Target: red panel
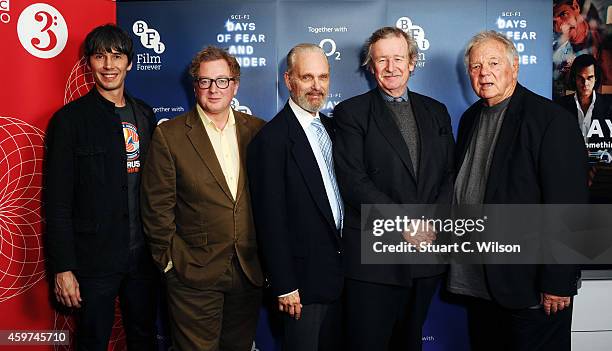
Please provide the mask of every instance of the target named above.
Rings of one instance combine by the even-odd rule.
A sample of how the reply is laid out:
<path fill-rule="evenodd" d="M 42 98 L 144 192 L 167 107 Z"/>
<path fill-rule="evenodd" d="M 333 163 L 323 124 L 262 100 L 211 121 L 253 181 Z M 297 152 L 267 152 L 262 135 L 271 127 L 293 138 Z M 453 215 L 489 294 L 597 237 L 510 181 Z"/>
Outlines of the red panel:
<path fill-rule="evenodd" d="M 0 60 L 3 75 L 0 89 L 0 330 L 17 329 L 27 330 L 66 329 L 73 324 L 51 308 L 48 283 L 46 279 L 42 243 L 41 190 L 44 131 L 52 114 L 68 100 L 74 99 L 87 91 L 87 78 L 80 70 L 81 46 L 86 34 L 97 25 L 116 22 L 116 4 L 110 0 L 46 0 L 34 1 L 0 0 Z M 19 350 L 54 350 L 52 346 L 19 347 Z M 12 349 L 16 347 L 0 346 L 0 350 Z"/>

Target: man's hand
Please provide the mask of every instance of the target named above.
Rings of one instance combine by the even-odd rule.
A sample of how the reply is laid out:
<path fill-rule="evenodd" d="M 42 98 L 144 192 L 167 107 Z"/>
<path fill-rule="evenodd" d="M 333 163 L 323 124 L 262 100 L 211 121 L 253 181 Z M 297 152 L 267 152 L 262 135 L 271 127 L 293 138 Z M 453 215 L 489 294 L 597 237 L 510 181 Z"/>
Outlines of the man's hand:
<path fill-rule="evenodd" d="M 299 321 L 301 314 L 302 303 L 301 305 L 300 300 L 299 292 L 296 291 L 288 295 L 278 298 L 279 304 L 279 310 L 282 312 L 287 312 L 292 317 Z"/>
<path fill-rule="evenodd" d="M 571 301 L 571 297 L 566 297 L 558 296 L 546 293 L 542 293 L 542 303 L 544 310 L 547 315 L 553 314 L 566 308 L 570 306 Z"/>
<path fill-rule="evenodd" d="M 415 233 L 405 231 L 401 233 L 405 241 L 418 247 L 422 241 L 430 244 L 437 238 L 436 233 L 432 230 L 424 231 L 419 230 Z"/>
<path fill-rule="evenodd" d="M 82 301 L 80 294 L 79 285 L 77 279 L 71 271 L 64 272 L 58 273 L 55 276 L 55 287 L 54 291 L 57 299 L 60 303 L 68 307 L 80 308 L 81 306 L 80 302 Z"/>

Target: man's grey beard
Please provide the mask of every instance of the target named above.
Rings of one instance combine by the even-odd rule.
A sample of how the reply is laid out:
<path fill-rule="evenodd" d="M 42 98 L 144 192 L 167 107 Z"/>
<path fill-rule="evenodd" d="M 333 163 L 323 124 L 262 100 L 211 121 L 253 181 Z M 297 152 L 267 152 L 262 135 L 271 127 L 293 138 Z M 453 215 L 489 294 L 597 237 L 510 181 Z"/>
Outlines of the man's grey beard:
<path fill-rule="evenodd" d="M 324 107 L 327 102 L 327 95 L 323 93 L 323 98 L 320 103 L 314 104 L 310 103 L 306 95 L 294 96 L 292 96 L 293 101 L 299 106 L 303 109 L 307 111 L 312 113 L 316 113 L 321 109 Z"/>

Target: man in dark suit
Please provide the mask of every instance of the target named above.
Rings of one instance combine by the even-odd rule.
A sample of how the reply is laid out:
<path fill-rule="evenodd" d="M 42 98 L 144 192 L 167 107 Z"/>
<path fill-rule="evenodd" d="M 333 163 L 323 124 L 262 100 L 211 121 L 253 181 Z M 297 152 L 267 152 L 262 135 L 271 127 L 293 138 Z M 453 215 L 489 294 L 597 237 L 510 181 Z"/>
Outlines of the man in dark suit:
<path fill-rule="evenodd" d="M 587 203 L 586 152 L 574 118 L 564 110 L 547 99 L 537 95 L 518 84 L 518 54 L 512 42 L 496 31 L 486 31 L 473 36 L 466 49 L 465 62 L 473 90 L 481 98 L 464 113 L 460 122 L 457 141 L 458 172 L 455 187 L 455 203 L 460 204 L 556 204 Z M 468 296 L 471 341 L 473 350 L 570 350 L 571 297 L 576 294 L 579 271 L 572 265 L 494 265 L 451 265 L 448 284 L 450 291 Z"/>
<path fill-rule="evenodd" d="M 132 65 L 133 49 L 132 40 L 126 32 L 114 25 L 105 25 L 96 28 L 86 36 L 84 47 L 84 53 L 95 83 L 88 94 L 66 105 L 55 114 L 48 129 L 47 138 L 45 203 L 47 227 L 45 239 L 47 258 L 55 285 L 54 290 L 57 300 L 65 306 L 78 309 L 79 316 L 76 333 L 77 349 L 106 351 L 115 317 L 115 300 L 119 297 L 128 350 L 155 350 L 155 317 L 159 276 L 152 261 L 143 233 L 140 215 L 140 175 L 155 124 L 155 117 L 151 108 L 142 101 L 132 97 L 125 92 L 125 78 Z"/>
<path fill-rule="evenodd" d="M 170 320 L 174 348 L 178 350 L 250 350 L 254 339 L 261 301 L 262 274 L 259 261 L 244 159 L 247 145 L 264 123 L 261 119 L 230 109 L 230 105 L 239 88 L 240 68 L 235 58 L 220 48 L 210 46 L 197 53 L 190 66 L 194 92 L 197 101 L 196 108 L 158 126 L 153 136 L 148 161 L 143 173 L 142 210 L 145 233 L 149 238 L 153 258 L 164 274 L 167 285 Z"/>
<path fill-rule="evenodd" d="M 397 28 L 385 27 L 374 32 L 368 41 L 365 65 L 369 67 L 378 84 L 377 88 L 342 102 L 333 110 L 337 126 L 334 154 L 338 181 L 346 208 L 343 236 L 346 267 L 346 319 L 349 350 L 417 350 L 421 348 L 422 326 L 440 274 L 444 273 L 444 266 L 428 265 L 377 265 L 361 263 L 361 245 L 360 212 L 362 204 L 417 204 L 450 203 L 452 193 L 454 145 L 449 115 L 444 105 L 428 97 L 409 91 L 407 87 L 409 77 L 416 65 L 417 47 L 413 38 Z M 423 232 L 413 238 L 422 242 L 435 240 L 435 233 Z"/>
<path fill-rule="evenodd" d="M 612 164 L 612 147 L 603 147 L 600 143 L 612 143 L 610 136 L 611 131 L 606 121 L 612 119 L 612 95 L 596 93 L 602 83 L 602 74 L 600 66 L 592 55 L 585 54 L 579 56 L 573 61 L 568 78 L 568 88 L 576 92 L 559 98 L 555 101 L 577 118 L 578 126 L 581 131 L 589 153 L 589 160 L 592 165 L 590 185 L 590 199 L 592 203 L 612 203 L 612 185 L 609 180 L 611 176 L 610 171 Z"/>
<path fill-rule="evenodd" d="M 331 146 L 333 135 L 332 120 L 319 112 L 326 102 L 330 78 L 328 61 L 322 49 L 314 44 L 299 44 L 287 54 L 287 70 L 283 76 L 291 97 L 283 109 L 258 133 L 249 146 L 247 162 L 256 228 L 266 270 L 269 275 L 272 291 L 278 298 L 278 307 L 283 314 L 284 338 L 284 350 L 339 350 L 338 343 L 342 337 L 340 299 L 343 282 L 341 236 L 343 205 L 336 181 Z"/>

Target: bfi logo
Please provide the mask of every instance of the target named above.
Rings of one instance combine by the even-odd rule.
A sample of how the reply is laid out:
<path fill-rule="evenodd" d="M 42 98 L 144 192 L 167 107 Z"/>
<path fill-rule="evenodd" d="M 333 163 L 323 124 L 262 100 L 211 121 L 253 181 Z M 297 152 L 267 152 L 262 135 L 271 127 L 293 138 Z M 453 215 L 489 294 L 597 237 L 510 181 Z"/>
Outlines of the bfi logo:
<path fill-rule="evenodd" d="M 146 48 L 154 50 L 158 54 L 162 54 L 165 50 L 165 44 L 161 40 L 159 32 L 153 28 L 149 28 L 146 22 L 142 20 L 137 20 L 139 21 L 134 22 L 132 30 L 134 34 L 140 37 L 141 44 Z"/>
<path fill-rule="evenodd" d="M 9 23 L 11 18 L 10 15 L 10 0 L 0 0 L 0 22 L 5 23 L 5 24 Z"/>
<path fill-rule="evenodd" d="M 409 34 L 414 38 L 418 46 L 419 50 L 425 51 L 429 49 L 430 45 L 429 41 L 426 37 L 424 29 L 420 26 L 414 24 L 410 18 L 406 17 L 400 17 L 396 22 L 396 27 Z"/>

